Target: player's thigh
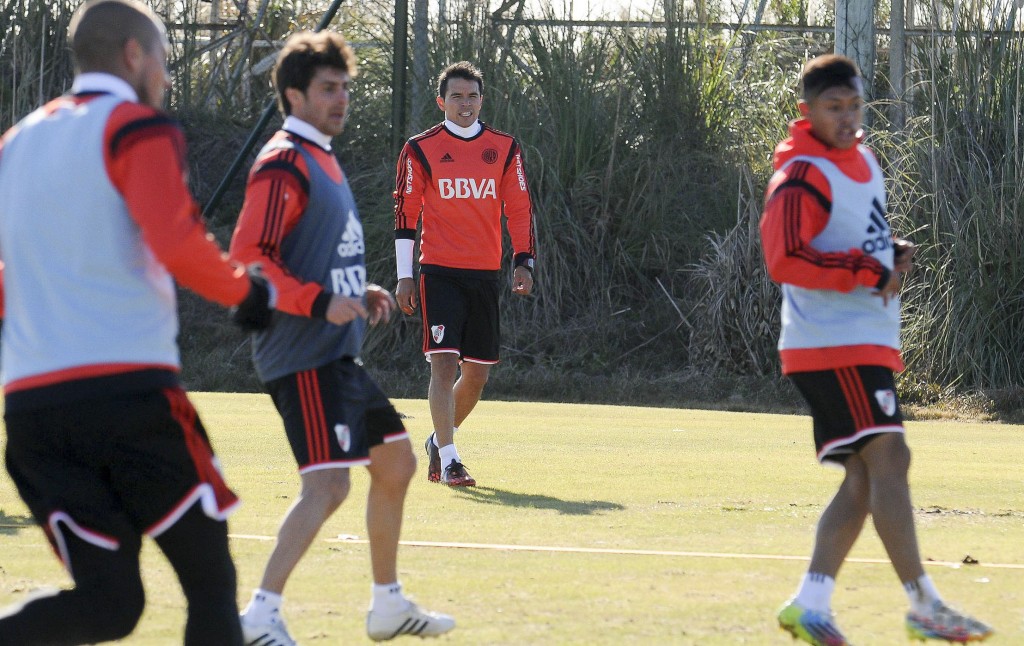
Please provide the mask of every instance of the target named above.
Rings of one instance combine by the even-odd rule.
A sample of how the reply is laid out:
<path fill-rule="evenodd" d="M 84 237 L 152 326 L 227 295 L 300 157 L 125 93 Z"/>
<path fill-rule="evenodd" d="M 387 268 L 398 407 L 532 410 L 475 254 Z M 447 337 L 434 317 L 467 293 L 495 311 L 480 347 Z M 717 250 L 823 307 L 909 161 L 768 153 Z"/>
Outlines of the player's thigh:
<path fill-rule="evenodd" d="M 423 319 L 423 351 L 427 353 L 449 350 L 460 350 L 463 332 L 469 315 L 469 301 L 459 279 L 451 277 L 431 274 L 421 274 L 421 308 Z"/>
<path fill-rule="evenodd" d="M 370 443 L 364 419 L 369 395 L 365 391 L 362 368 L 350 359 L 339 359 L 314 369 L 291 374 L 268 382 L 265 386 L 282 418 L 288 440 L 301 473 L 326 468 L 345 468 L 368 464 Z"/>
<path fill-rule="evenodd" d="M 789 377 L 809 405 L 814 425 L 814 441 L 820 459 L 833 459 L 842 461 L 844 455 L 858 452 L 867 444 L 882 434 L 903 432 L 901 415 L 896 397 L 892 371 L 881 366 L 852 366 L 828 370 L 793 373 Z"/>
<path fill-rule="evenodd" d="M 499 280 L 480 279 L 472 281 L 467 288 L 469 295 L 469 311 L 463 332 L 462 345 L 462 356 L 465 361 L 486 364 L 493 364 L 499 360 L 500 338 L 499 294 L 500 284 Z"/>
<path fill-rule="evenodd" d="M 167 530 L 197 498 L 203 498 L 204 506 L 213 517 L 224 518 L 237 503 L 237 497 L 228 488 L 204 427 L 195 409 L 181 388 L 169 388 L 122 399 L 117 405 L 121 412 L 113 436 L 117 439 L 112 453 L 111 481 L 136 526 L 152 536 Z"/>
<path fill-rule="evenodd" d="M 117 466 L 113 459 L 117 442 L 107 434 L 115 419 L 110 417 L 108 408 L 90 401 L 41 410 L 7 413 L 5 417 L 7 437 L 5 460 L 7 469 L 22 498 L 39 524 L 48 529 L 47 537 L 61 556 L 59 525 L 76 528 L 99 545 L 112 546 L 137 539 L 141 529 L 133 522 L 109 478 L 110 470 Z"/>

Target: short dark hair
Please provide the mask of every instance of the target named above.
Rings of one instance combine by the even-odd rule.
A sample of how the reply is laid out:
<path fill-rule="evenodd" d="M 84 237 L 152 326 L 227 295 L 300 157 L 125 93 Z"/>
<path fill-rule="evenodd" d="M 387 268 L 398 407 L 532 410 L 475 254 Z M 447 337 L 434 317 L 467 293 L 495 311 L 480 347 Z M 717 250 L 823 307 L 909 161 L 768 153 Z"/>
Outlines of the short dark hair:
<path fill-rule="evenodd" d="M 318 68 L 329 67 L 343 71 L 354 77 L 358 71 L 354 52 L 342 35 L 332 31 L 308 32 L 297 32 L 289 37 L 279 54 L 272 75 L 273 82 L 277 93 L 279 109 L 286 116 L 291 114 L 291 105 L 284 93 L 287 88 L 294 88 L 305 93 Z"/>
<path fill-rule="evenodd" d="M 149 7 L 136 0 L 87 0 L 75 13 L 69 27 L 69 38 L 76 67 L 79 72 L 101 71 L 108 72 L 116 70 L 119 57 L 128 39 L 134 39 L 148 52 L 152 52 L 157 43 L 165 37 L 164 26 Z"/>
<path fill-rule="evenodd" d="M 853 60 L 845 56 L 833 54 L 828 54 L 814 58 L 806 63 L 801 72 L 799 84 L 800 99 L 809 102 L 816 98 L 827 89 L 834 87 L 846 87 L 863 93 L 863 80 L 859 68 Z"/>
<path fill-rule="evenodd" d="M 468 61 L 461 61 L 450 65 L 441 72 L 438 77 L 438 96 L 444 99 L 447 90 L 449 79 L 454 78 L 460 78 L 469 81 L 475 81 L 478 83 L 480 94 L 483 95 L 484 83 L 482 72 L 476 67 Z"/>

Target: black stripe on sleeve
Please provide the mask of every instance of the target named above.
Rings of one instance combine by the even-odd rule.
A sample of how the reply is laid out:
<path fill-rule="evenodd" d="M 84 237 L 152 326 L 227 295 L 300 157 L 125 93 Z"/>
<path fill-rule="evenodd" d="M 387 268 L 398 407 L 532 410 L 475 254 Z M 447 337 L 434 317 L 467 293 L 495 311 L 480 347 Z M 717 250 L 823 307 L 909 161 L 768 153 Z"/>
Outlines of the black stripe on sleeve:
<path fill-rule="evenodd" d="M 115 132 L 110 141 L 110 154 L 112 158 L 118 154 L 120 147 L 133 140 L 163 131 L 170 130 L 181 137 L 181 130 L 177 121 L 167 115 L 158 114 L 151 117 L 143 118 L 132 121 L 124 125 Z"/>
<path fill-rule="evenodd" d="M 291 175 L 299 182 L 300 189 L 308 196 L 310 188 L 308 178 L 302 174 L 293 161 L 278 158 L 267 162 L 259 167 L 253 176 L 257 177 L 266 172 L 283 171 Z"/>
<path fill-rule="evenodd" d="M 813 197 L 817 200 L 826 211 L 831 212 L 831 201 L 826 198 L 818 189 L 809 183 L 802 179 L 797 179 L 793 178 L 787 180 L 778 186 L 773 193 L 773 196 L 779 193 L 784 189 L 789 188 L 795 188 L 807 191 Z"/>

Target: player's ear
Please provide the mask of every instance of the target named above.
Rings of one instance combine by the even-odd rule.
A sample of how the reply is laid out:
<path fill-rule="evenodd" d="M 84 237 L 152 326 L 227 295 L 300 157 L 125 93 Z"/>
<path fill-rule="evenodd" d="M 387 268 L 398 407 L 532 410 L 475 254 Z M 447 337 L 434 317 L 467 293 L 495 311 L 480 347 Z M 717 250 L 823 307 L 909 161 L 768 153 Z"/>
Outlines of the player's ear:
<path fill-rule="evenodd" d="M 798 108 L 800 113 L 803 117 L 807 117 L 809 113 L 810 107 L 807 101 L 800 99 L 798 102 Z"/>
<path fill-rule="evenodd" d="M 123 46 L 121 52 L 121 62 L 125 70 L 132 74 L 142 67 L 146 53 L 144 48 L 138 39 L 134 37 L 128 37 Z"/>
<path fill-rule="evenodd" d="M 285 97 L 291 107 L 291 112 L 294 113 L 296 107 L 304 105 L 305 94 L 297 88 L 293 87 L 287 87 L 284 91 Z"/>
<path fill-rule="evenodd" d="M 439 96 L 437 97 L 436 98 L 436 103 L 439 108 L 443 111 L 445 109 L 444 104 L 444 98 Z"/>

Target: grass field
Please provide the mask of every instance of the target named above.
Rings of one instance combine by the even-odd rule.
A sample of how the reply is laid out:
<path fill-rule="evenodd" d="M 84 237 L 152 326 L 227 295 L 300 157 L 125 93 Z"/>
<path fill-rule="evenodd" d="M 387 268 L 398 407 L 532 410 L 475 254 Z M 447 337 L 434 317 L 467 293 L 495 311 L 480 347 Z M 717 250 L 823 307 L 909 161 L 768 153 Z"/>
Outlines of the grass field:
<path fill-rule="evenodd" d="M 461 453 L 481 486 L 457 491 L 426 482 L 423 462 L 408 497 L 400 571 L 406 590 L 426 607 L 454 614 L 457 631 L 435 643 L 496 644 L 791 644 L 775 626 L 774 611 L 793 591 L 805 568 L 817 518 L 841 477 L 841 471 L 822 468 L 814 461 L 808 417 L 585 405 L 482 402 L 458 436 Z M 907 426 L 914 457 L 911 478 L 923 556 L 933 562 L 927 568 L 946 598 L 990 622 L 997 629 L 993 644 L 1024 644 L 1024 428 L 1008 425 L 918 421 Z M 297 491 L 297 475 L 270 399 L 261 395 L 195 394 L 195 400 L 233 486 L 245 503 L 231 519 L 232 545 L 239 572 L 241 604 L 258 581 L 280 517 Z M 369 643 L 362 628 L 370 585 L 363 513 L 367 476 L 358 470 L 349 502 L 333 517 L 289 584 L 285 612 L 291 631 L 301 644 Z M 855 644 L 905 644 L 902 621 L 906 600 L 869 525 L 840 575 L 834 605 L 840 625 Z M 37 587 L 68 584 L 5 474 L 0 479 L 0 605 L 15 601 Z M 182 599 L 171 571 L 151 541 L 143 549 L 148 608 L 135 633 L 123 643 L 146 645 L 181 643 Z M 431 426 L 425 400 L 399 400 L 418 454 Z M 968 555 L 979 564 L 959 566 Z"/>

